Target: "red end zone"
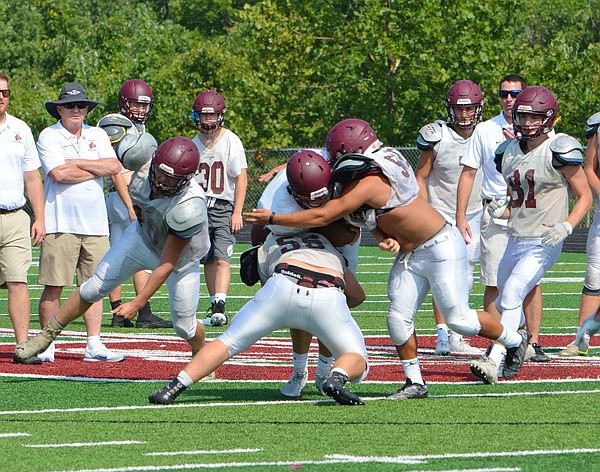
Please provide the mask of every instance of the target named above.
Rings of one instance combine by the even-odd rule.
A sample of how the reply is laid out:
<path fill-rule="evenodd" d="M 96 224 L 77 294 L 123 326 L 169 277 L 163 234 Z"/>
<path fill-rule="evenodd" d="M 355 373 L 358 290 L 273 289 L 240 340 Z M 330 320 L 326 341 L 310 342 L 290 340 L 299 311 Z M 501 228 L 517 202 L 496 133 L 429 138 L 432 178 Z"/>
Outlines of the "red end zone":
<path fill-rule="evenodd" d="M 168 380 L 178 373 L 190 359 L 189 348 L 186 342 L 172 336 L 129 334 L 105 334 L 102 339 L 109 348 L 127 354 L 127 359 L 121 363 L 83 362 L 85 343 L 81 333 L 64 333 L 72 338 L 57 343 L 55 362 L 36 366 L 19 365 L 12 362 L 14 343 L 0 343 L 0 374 L 32 375 L 105 379 L 144 380 Z M 287 338 L 264 338 L 247 350 L 216 370 L 216 378 L 227 380 L 269 380 L 284 381 L 289 377 L 291 366 L 291 341 Z M 600 379 L 600 357 L 563 358 L 553 355 L 550 363 L 526 362 L 516 380 L 545 380 Z M 479 380 L 468 371 L 469 356 L 434 357 L 433 353 L 435 345 L 435 335 L 419 336 L 419 358 L 425 380 L 429 382 L 472 382 Z M 373 336 L 366 338 L 371 370 L 366 381 L 403 382 L 404 376 L 395 350 L 388 336 Z M 551 350 L 562 348 L 574 339 L 572 335 L 541 335 L 540 345 Z M 309 357 L 310 362 L 309 375 L 313 378 L 318 346 L 313 342 Z M 488 342 L 481 338 L 473 338 L 471 344 L 484 349 Z M 592 346 L 598 346 L 597 339 L 593 338 Z"/>

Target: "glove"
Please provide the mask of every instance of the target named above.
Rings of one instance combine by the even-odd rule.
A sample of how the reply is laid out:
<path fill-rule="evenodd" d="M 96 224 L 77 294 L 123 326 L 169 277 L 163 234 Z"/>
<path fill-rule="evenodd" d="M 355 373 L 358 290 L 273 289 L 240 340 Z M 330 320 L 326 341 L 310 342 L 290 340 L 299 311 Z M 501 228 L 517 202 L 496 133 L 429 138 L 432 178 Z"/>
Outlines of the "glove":
<path fill-rule="evenodd" d="M 504 215 L 506 209 L 509 205 L 511 200 L 509 196 L 502 198 L 494 199 L 488 204 L 487 209 L 488 213 L 490 214 L 492 218 L 502 218 Z"/>
<path fill-rule="evenodd" d="M 542 243 L 548 245 L 552 246 L 556 246 L 560 243 L 570 235 L 572 234 L 572 226 L 566 220 L 565 222 L 549 224 L 543 224 L 549 228 L 542 234 Z"/>

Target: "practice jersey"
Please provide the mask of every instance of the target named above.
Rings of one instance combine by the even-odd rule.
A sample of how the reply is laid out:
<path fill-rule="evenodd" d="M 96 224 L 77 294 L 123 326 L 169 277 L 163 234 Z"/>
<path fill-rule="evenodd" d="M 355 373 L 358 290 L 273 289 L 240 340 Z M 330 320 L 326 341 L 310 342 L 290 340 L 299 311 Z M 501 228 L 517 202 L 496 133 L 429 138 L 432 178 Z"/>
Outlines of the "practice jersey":
<path fill-rule="evenodd" d="M 540 237 L 548 228 L 542 225 L 565 221 L 569 212 L 569 184 L 563 174 L 553 166 L 553 156 L 549 146 L 553 140 L 561 135 L 557 135 L 548 139 L 528 153 L 524 154 L 517 139 L 513 139 L 507 146 L 502 159 L 502 173 L 509 188 L 511 198 L 510 211 L 510 217 L 508 223 L 509 234 L 521 237 Z"/>
<path fill-rule="evenodd" d="M 207 148 L 201 141 L 197 134 L 192 140 L 198 148 L 200 155 L 200 163 L 195 179 L 204 191 L 206 196 L 225 200 L 233 204 L 235 203 L 235 190 L 237 178 L 247 166 L 245 151 L 241 141 L 237 135 L 227 128 L 219 141 L 211 148 Z"/>
<path fill-rule="evenodd" d="M 195 198 L 205 199 L 203 190 L 192 180 L 188 186 L 179 194 L 172 197 L 149 199 L 151 189 L 146 167 L 134 173 L 129 187 L 129 191 L 138 217 L 138 229 L 142 237 L 152 251 L 160 255 L 165 245 L 168 235 L 172 233 L 166 221 L 166 213 L 177 205 L 182 205 L 189 200 Z M 209 248 L 207 215 L 198 216 L 191 216 L 190 221 L 190 227 L 194 225 L 194 220 L 200 219 L 204 223 L 196 233 L 191 235 L 191 241 L 182 254 L 175 268 L 176 271 L 192 263 L 196 263 L 207 254 Z"/>
<path fill-rule="evenodd" d="M 262 280 L 267 280 L 273 273 L 277 264 L 286 259 L 295 259 L 316 266 L 334 270 L 343 275 L 345 264 L 343 256 L 339 253 L 325 237 L 317 233 L 305 232 L 294 235 L 275 235 L 271 233 L 268 235 L 263 245 L 259 248 L 258 255 L 258 264 L 259 274 Z"/>
<path fill-rule="evenodd" d="M 257 204 L 257 208 L 267 208 L 276 213 L 290 213 L 303 210 L 292 196 L 288 190 L 288 183 L 287 176 L 285 171 L 280 171 L 267 186 L 263 192 Z M 275 234 L 293 234 L 307 230 L 303 228 L 288 227 L 273 224 L 266 227 Z"/>
<path fill-rule="evenodd" d="M 384 175 L 388 180 L 392 190 L 389 198 L 385 205 L 381 208 L 376 209 L 370 208 L 361 208 L 350 214 L 345 217 L 348 222 L 355 226 L 371 230 L 375 229 L 377 225 L 377 216 L 397 207 L 405 206 L 412 202 L 419 194 L 419 186 L 411 166 L 401 153 L 396 149 L 389 147 L 383 147 L 364 155 L 375 160 L 376 165 L 381 169 Z"/>
<path fill-rule="evenodd" d="M 462 172 L 461 161 L 470 138 L 463 138 L 444 122 L 438 122 L 441 129 L 441 138 L 432 148 L 434 160 L 431 171 L 427 179 L 427 190 L 429 202 L 433 208 L 441 211 L 446 214 L 456 214 L 456 208 L 458 181 Z M 471 215 L 482 210 L 481 198 L 478 191 L 471 191 L 466 214 Z M 473 186 L 474 190 L 481 188 L 482 172 L 478 169 Z"/>

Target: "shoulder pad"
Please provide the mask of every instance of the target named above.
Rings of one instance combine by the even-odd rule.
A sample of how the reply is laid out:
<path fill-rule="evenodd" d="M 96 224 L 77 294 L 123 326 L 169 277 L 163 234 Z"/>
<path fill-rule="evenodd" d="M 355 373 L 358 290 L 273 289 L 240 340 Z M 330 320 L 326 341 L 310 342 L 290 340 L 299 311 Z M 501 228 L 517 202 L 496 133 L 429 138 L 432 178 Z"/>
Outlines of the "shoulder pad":
<path fill-rule="evenodd" d="M 130 134 L 125 135 L 115 147 L 115 152 L 123 167 L 129 170 L 136 171 L 140 169 L 146 162 L 150 161 L 158 146 L 155 138 L 149 133 L 145 132 L 140 135 Z"/>
<path fill-rule="evenodd" d="M 584 153 L 583 148 L 579 142 L 571 136 L 564 134 L 558 134 L 555 139 L 553 139 L 549 146 L 553 156 L 553 164 L 558 167 L 568 164 L 583 164 L 583 159 Z"/>
<path fill-rule="evenodd" d="M 511 139 L 503 141 L 497 148 L 496 147 L 494 161 L 496 166 L 496 170 L 501 173 L 502 173 L 502 162 L 504 154 L 508 146 L 512 140 L 513 139 Z"/>
<path fill-rule="evenodd" d="M 117 144 L 127 133 L 128 129 L 134 126 L 132 122 L 125 116 L 118 114 L 109 114 L 98 121 L 97 126 L 104 129 L 113 145 Z"/>
<path fill-rule="evenodd" d="M 331 179 L 334 183 L 338 183 L 345 185 L 367 175 L 371 174 L 382 173 L 381 169 L 374 159 L 357 153 L 352 153 L 344 156 L 337 160 L 333 166 Z"/>
<path fill-rule="evenodd" d="M 419 131 L 416 143 L 419 150 L 426 150 L 430 149 L 442 139 L 442 121 L 435 121 L 437 122 L 430 123 L 422 127 Z"/>
<path fill-rule="evenodd" d="M 588 138 L 598 131 L 598 128 L 600 124 L 600 112 L 594 114 L 589 118 L 588 119 L 586 123 L 587 127 L 585 133 L 585 137 Z"/>
<path fill-rule="evenodd" d="M 186 200 L 179 202 L 165 213 L 165 220 L 170 230 L 176 235 L 180 237 L 191 237 L 200 232 L 207 219 L 206 201 L 200 197 L 193 197 Z"/>

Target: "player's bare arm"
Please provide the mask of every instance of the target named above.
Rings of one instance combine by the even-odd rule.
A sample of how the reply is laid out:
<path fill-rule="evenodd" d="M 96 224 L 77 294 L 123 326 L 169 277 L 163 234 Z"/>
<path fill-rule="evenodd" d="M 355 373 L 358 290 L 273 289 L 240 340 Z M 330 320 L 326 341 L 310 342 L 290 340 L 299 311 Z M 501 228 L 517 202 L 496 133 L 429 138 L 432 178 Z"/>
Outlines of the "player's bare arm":
<path fill-rule="evenodd" d="M 588 140 L 586 149 L 585 166 L 585 171 L 590 187 L 595 195 L 600 195 L 600 179 L 597 172 L 599 167 L 598 160 L 598 133 L 594 133 Z"/>
<path fill-rule="evenodd" d="M 243 168 L 242 169 L 236 180 L 234 203 L 234 207 L 231 220 L 231 230 L 234 232 L 240 231 L 243 227 L 242 212 L 247 189 L 247 169 Z"/>
<path fill-rule="evenodd" d="M 419 185 L 419 195 L 426 200 L 428 199 L 427 188 L 427 179 L 431 173 L 433 166 L 434 160 L 435 160 L 432 149 L 428 149 L 420 152 L 420 155 L 415 172 L 415 176 Z"/>
<path fill-rule="evenodd" d="M 344 292 L 346 296 L 346 300 L 349 308 L 353 308 L 359 305 L 366 299 L 366 295 L 361 285 L 354 274 L 347 268 L 344 273 L 345 287 Z"/>
<path fill-rule="evenodd" d="M 467 245 L 472 238 L 472 233 L 469 225 L 467 221 L 466 214 L 471 193 L 477 169 L 468 166 L 464 166 L 459 179 L 457 190 L 456 219 L 456 225 L 463 237 Z"/>
<path fill-rule="evenodd" d="M 123 303 L 112 312 L 129 319 L 133 318 L 139 310 L 163 284 L 172 272 L 183 252 L 192 239 L 190 238 L 181 238 L 171 234 L 167 238 L 165 245 L 161 254 L 161 258 L 160 263 L 157 267 L 151 274 L 148 280 L 143 288 L 134 299 L 129 302 Z"/>
<path fill-rule="evenodd" d="M 592 207 L 592 196 L 586 175 L 583 169 L 580 165 L 566 165 L 560 169 L 562 173 L 568 181 L 571 188 L 576 197 L 576 202 L 566 220 L 571 226 L 573 228 L 582 221 Z"/>
<path fill-rule="evenodd" d="M 286 167 L 286 164 L 284 163 L 273 168 L 259 177 L 259 182 L 268 182 L 276 175 Z"/>
<path fill-rule="evenodd" d="M 324 226 L 355 211 L 363 205 L 366 204 L 374 208 L 379 208 L 384 206 L 389 198 L 391 189 L 386 178 L 379 175 L 371 175 L 363 178 L 359 181 L 349 185 L 340 197 L 331 200 L 322 207 L 286 214 L 278 213 L 273 216 L 271 209 L 255 209 L 251 212 L 244 213 L 244 218 L 247 223 L 258 225 L 277 224 L 284 226 L 301 227 L 307 228 Z"/>

